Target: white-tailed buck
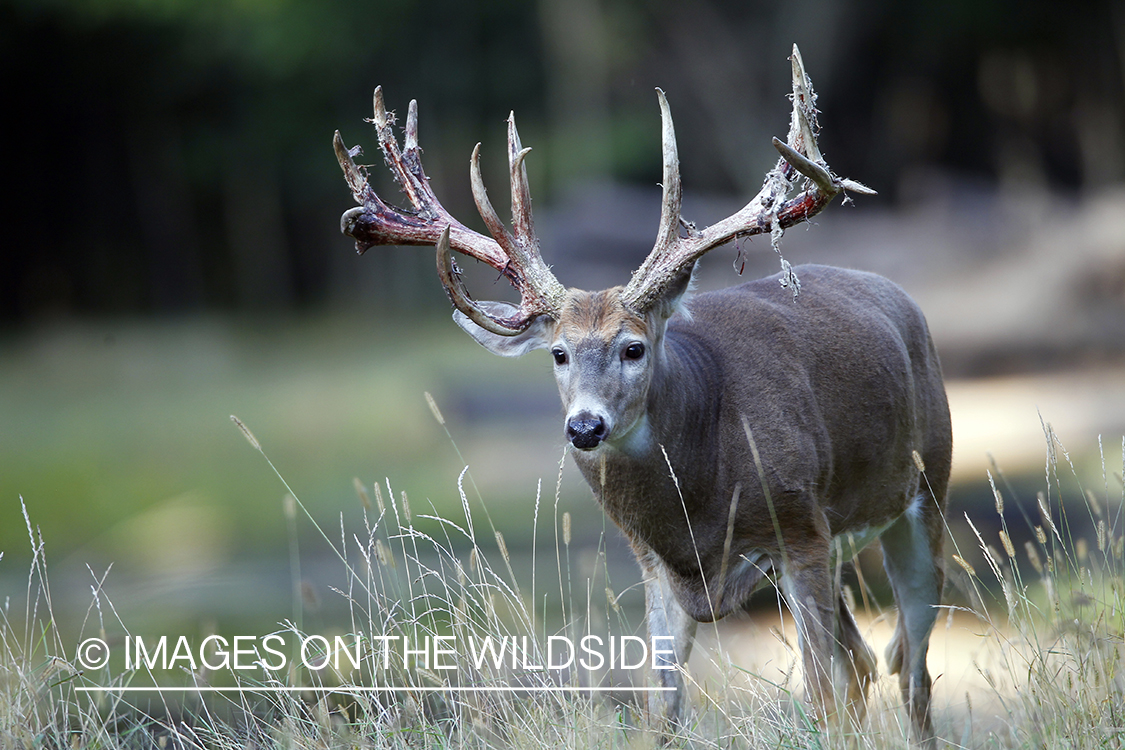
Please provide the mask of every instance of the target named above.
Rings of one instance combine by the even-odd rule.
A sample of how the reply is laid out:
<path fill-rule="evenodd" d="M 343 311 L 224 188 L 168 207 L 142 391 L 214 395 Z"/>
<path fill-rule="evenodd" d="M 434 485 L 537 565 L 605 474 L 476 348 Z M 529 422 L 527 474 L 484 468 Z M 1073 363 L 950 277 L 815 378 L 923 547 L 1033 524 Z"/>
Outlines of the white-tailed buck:
<path fill-rule="evenodd" d="M 813 216 L 842 191 L 872 192 L 831 173 L 817 149 L 814 96 L 797 50 L 793 51 L 793 116 L 787 143 L 773 139 L 781 157 L 758 195 L 731 217 L 702 230 L 680 219 L 681 187 L 673 123 L 664 93 L 658 90 L 663 140 L 663 207 L 654 249 L 626 285 L 595 292 L 564 288 L 544 263 L 534 231 L 522 146 L 512 117 L 507 120 L 513 230 L 507 230 L 488 200 L 479 170 L 479 143 L 471 158 L 473 198 L 492 238 L 471 231 L 447 213 L 432 192 L 419 160 L 416 102 L 410 102 L 401 151 L 379 89 L 375 90 L 374 122 L 383 156 L 412 208 L 395 209 L 378 198 L 337 132 L 334 147 L 358 206 L 342 215 L 342 229 L 362 252 L 374 245 L 437 245 L 437 267 L 460 326 L 488 350 L 508 357 L 546 348 L 552 356 L 574 458 L 599 501 L 628 538 L 643 570 L 649 635 L 675 637 L 675 669 L 655 672 L 661 684 L 680 689 L 696 626 L 739 610 L 766 577 L 779 584 L 799 628 L 808 698 L 821 721 L 844 709 L 859 720 L 877 664 L 834 582 L 833 558 L 879 538 L 900 616 L 886 656 L 890 673 L 897 673 L 917 741 L 933 745 L 927 646 L 943 587 L 942 522 L 951 456 L 950 420 L 939 361 L 921 311 L 897 285 L 869 273 L 819 266 L 795 268 L 801 282 L 786 268 L 780 275 L 690 297 L 687 293 L 696 259 L 733 238 L 780 230 Z M 495 267 L 520 293 L 520 305 L 471 300 L 451 259 L 451 249 Z M 650 711 L 674 722 L 682 712 L 682 690 L 651 693 Z"/>

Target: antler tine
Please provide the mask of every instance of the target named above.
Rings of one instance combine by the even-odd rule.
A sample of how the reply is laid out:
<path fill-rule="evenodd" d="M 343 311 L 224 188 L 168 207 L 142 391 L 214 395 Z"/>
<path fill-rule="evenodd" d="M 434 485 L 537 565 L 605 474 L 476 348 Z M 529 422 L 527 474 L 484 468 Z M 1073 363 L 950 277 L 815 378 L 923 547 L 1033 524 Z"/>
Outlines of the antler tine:
<path fill-rule="evenodd" d="M 566 290 L 557 281 L 542 258 L 538 240 L 535 234 L 530 192 L 525 159 L 532 149 L 523 147 L 516 126 L 513 111 L 508 117 L 508 143 L 512 218 L 515 243 L 508 253 L 511 259 L 527 269 L 536 278 L 541 280 L 538 284 L 542 294 L 559 305 Z"/>
<path fill-rule="evenodd" d="M 380 86 L 375 89 L 373 98 L 374 122 L 382 151 L 387 165 L 412 206 L 424 215 L 436 213 L 435 207 L 444 213 L 430 191 L 421 171 L 420 160 L 417 159 L 417 123 L 416 102 L 412 102 L 413 114 L 413 123 L 408 109 L 406 149 L 415 156 L 414 165 L 408 165 L 399 147 L 391 126 L 393 119 L 386 111 L 382 90 Z M 409 130 L 412 124 L 414 129 L 414 149 L 410 148 Z"/>
<path fill-rule="evenodd" d="M 543 304 L 536 312 L 529 307 L 528 312 L 538 314 L 546 313 L 557 314 L 565 294 L 565 288 L 559 283 L 542 258 L 533 224 L 530 193 L 524 160 L 531 148 L 523 148 L 516 128 L 513 113 L 508 118 L 508 146 L 514 235 L 507 230 L 490 202 L 481 174 L 479 160 L 480 143 L 474 148 L 470 168 L 473 195 L 479 212 L 490 232 L 507 254 L 510 270 L 527 281 Z"/>
<path fill-rule="evenodd" d="M 409 102 L 407 121 L 404 137 L 404 148 L 407 153 L 416 153 L 419 151 L 418 140 L 418 126 L 417 122 L 418 112 L 417 101 L 413 99 Z"/>
<path fill-rule="evenodd" d="M 817 122 L 816 97 L 803 63 L 803 59 L 796 44 L 794 44 L 790 59 L 792 68 L 793 90 L 792 98 L 793 108 L 790 127 L 790 138 L 796 148 L 804 151 L 808 158 L 814 162 L 823 162 L 816 140 Z"/>
<path fill-rule="evenodd" d="M 782 157 L 777 168 L 785 170 L 787 178 L 793 168 L 815 183 L 823 193 L 833 196 L 844 190 L 851 190 L 860 194 L 875 195 L 875 191 L 855 181 L 844 178 L 837 178 L 832 175 L 819 149 L 816 134 L 819 129 L 817 121 L 816 96 L 807 73 L 798 46 L 794 44 L 791 57 L 793 81 L 793 108 L 788 139 L 788 144 L 775 137 L 772 143 Z"/>
<path fill-rule="evenodd" d="M 805 68 L 798 46 L 794 43 L 791 55 L 793 86 L 793 107 L 787 144 L 773 137 L 773 144 L 782 157 L 777 167 L 790 173 L 790 167 L 813 181 L 825 198 L 825 204 L 845 189 L 867 195 L 876 195 L 876 191 L 856 181 L 837 177 L 832 174 L 820 151 L 816 136 L 819 130 L 815 105 L 817 97 Z"/>
<path fill-rule="evenodd" d="M 525 315 L 521 306 L 520 313 L 510 318 L 502 318 L 492 315 L 470 297 L 460 277 L 460 270 L 455 266 L 450 250 L 450 229 L 448 225 L 443 231 L 436 246 L 437 266 L 439 277 L 453 305 L 475 323 L 482 328 L 498 335 L 509 336 L 517 335 L 529 326 L 534 316 Z"/>
<path fill-rule="evenodd" d="M 531 148 L 523 148 L 515 123 L 514 111 L 508 117 L 508 155 L 509 161 L 513 228 L 517 239 L 524 243 L 535 243 L 535 238 L 531 207 L 531 200 L 526 167 L 524 160 Z"/>
<path fill-rule="evenodd" d="M 356 166 L 354 158 L 363 152 L 358 146 L 351 149 L 346 148 L 338 130 L 334 137 L 334 148 L 347 182 L 359 207 L 346 211 L 341 218 L 341 231 L 355 240 L 357 251 L 361 253 L 375 245 L 431 245 L 436 242 L 444 225 L 452 225 L 451 243 L 454 249 L 502 270 L 507 261 L 502 250 L 495 241 L 468 229 L 451 217 L 433 194 L 421 164 L 417 136 L 417 104 L 411 101 L 406 124 L 405 151 L 400 151 L 392 130 L 393 117 L 386 110 L 381 87 L 377 87 L 373 97 L 373 116 L 370 121 L 375 125 L 384 160 L 407 197 L 413 210 L 403 210 L 387 205 L 368 184 L 366 167 Z"/>
<path fill-rule="evenodd" d="M 781 155 L 777 167 L 769 173 L 761 191 L 742 209 L 731 216 L 701 231 L 691 231 L 687 237 L 679 237 L 678 228 L 669 218 L 669 184 L 664 187 L 665 201 L 658 238 L 653 250 L 622 292 L 623 303 L 639 311 L 646 311 L 669 285 L 706 252 L 738 236 L 749 236 L 777 229 L 783 230 L 818 213 L 840 192 L 848 190 L 863 194 L 876 194 L 873 190 L 855 181 L 834 176 L 825 163 L 816 142 L 815 96 L 798 49 L 794 44 L 792 57 L 793 87 L 793 110 L 787 144 L 774 137 L 773 143 Z M 665 177 L 667 182 L 669 171 L 669 139 L 672 140 L 671 155 L 675 161 L 675 145 L 666 101 L 661 93 L 660 98 L 664 131 Z M 808 178 L 812 184 L 797 196 L 785 199 L 792 186 L 790 178 L 794 170 Z M 675 192 L 679 190 L 677 168 Z M 676 199 L 678 223 L 678 194 Z"/>
<path fill-rule="evenodd" d="M 627 304 L 637 309 L 646 309 L 649 303 L 674 279 L 676 268 L 688 265 L 665 263 L 675 251 L 679 241 L 679 230 L 682 200 L 682 184 L 679 169 L 678 150 L 673 121 L 666 95 L 661 88 L 656 88 L 661 113 L 662 135 L 662 156 L 663 170 L 661 218 L 654 247 L 640 267 L 634 273 L 623 294 Z M 660 279 L 653 287 L 652 296 L 646 295 L 647 281 L 654 278 Z"/>
<path fill-rule="evenodd" d="M 478 211 L 488 230 L 499 243 L 506 248 L 515 244 L 499 216 L 493 207 L 488 197 L 481 173 L 479 160 L 481 144 L 477 142 L 472 154 L 470 164 L 470 177 L 473 197 Z"/>
<path fill-rule="evenodd" d="M 354 239 L 360 254 L 375 245 L 438 245 L 439 274 L 454 304 L 473 321 L 492 332 L 511 336 L 525 329 L 538 314 L 557 316 L 566 291 L 542 261 L 531 223 L 529 190 L 522 162 L 529 149 L 522 149 L 510 117 L 510 142 L 516 145 L 510 164 L 513 176 L 513 212 L 517 235 L 513 237 L 504 227 L 487 198 L 479 168 L 479 144 L 474 151 L 470 169 L 474 198 L 493 239 L 474 232 L 453 218 L 437 200 L 422 167 L 418 136 L 417 101 L 409 102 L 402 150 L 393 132 L 394 117 L 386 108 L 381 87 L 376 88 L 373 97 L 373 122 L 385 162 L 410 203 L 411 210 L 394 208 L 383 202 L 368 183 L 366 168 L 356 165 L 353 159 L 361 153 L 360 147 L 348 149 L 337 131 L 333 146 L 349 187 L 360 206 L 345 212 L 341 218 L 341 231 Z M 449 254 L 450 248 L 491 265 L 513 284 L 522 298 L 516 317 L 498 318 L 470 299 Z"/>
<path fill-rule="evenodd" d="M 359 146 L 349 150 L 345 145 L 338 129 L 334 134 L 333 145 L 338 161 L 344 173 L 346 182 L 351 190 L 356 201 L 361 204 L 368 199 L 378 200 L 377 194 L 370 190 L 365 177 L 354 162 L 354 157 L 363 152 Z"/>
<path fill-rule="evenodd" d="M 656 243 L 658 247 L 671 245 L 678 237 L 682 196 L 682 185 L 680 176 L 677 143 L 669 105 L 665 93 L 657 87 L 658 102 L 661 110 L 663 179 L 662 186 L 662 208 Z"/>

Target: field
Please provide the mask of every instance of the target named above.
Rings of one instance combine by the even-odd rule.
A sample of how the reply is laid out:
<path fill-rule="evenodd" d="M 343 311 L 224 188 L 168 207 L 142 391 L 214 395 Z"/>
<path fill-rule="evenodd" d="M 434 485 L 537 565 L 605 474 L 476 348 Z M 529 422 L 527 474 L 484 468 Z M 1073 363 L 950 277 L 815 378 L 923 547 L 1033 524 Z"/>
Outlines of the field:
<path fill-rule="evenodd" d="M 634 747 L 655 743 L 642 718 L 644 671 L 593 669 L 534 670 L 452 657 L 457 668 L 379 663 L 378 635 L 455 637 L 454 645 L 512 635 L 537 664 L 554 638 L 643 636 L 643 598 L 635 566 L 564 456 L 553 387 L 546 363 L 485 358 L 446 324 L 416 338 L 350 319 L 311 321 L 202 321 L 62 327 L 8 342 L 0 369 L 5 397 L 0 475 L 4 499 L 0 569 L 4 609 L 0 630 L 0 745 L 7 747 Z M 976 419 L 960 446 L 947 552 L 950 587 L 931 644 L 938 734 L 952 747 L 1117 747 L 1124 743 L 1121 438 L 1094 434 L 1098 416 L 1072 381 L 951 382 L 955 422 Z M 694 714 L 675 742 L 692 747 L 827 747 L 904 747 L 906 722 L 892 677 L 880 677 L 863 724 L 827 729 L 805 715 L 795 629 L 772 592 L 763 592 L 752 615 L 702 628 L 689 668 Z M 125 669 L 123 644 L 165 635 L 196 647 L 205 637 L 277 634 L 286 640 L 286 669 L 212 669 L 190 662 Z M 843 574 L 863 630 L 880 657 L 893 623 L 875 550 Z M 316 670 L 298 665 L 290 648 L 309 636 L 323 636 L 332 657 L 358 647 L 360 665 Z M 104 638 L 115 654 L 103 669 L 81 669 L 77 645 L 92 637 Z M 1084 375 L 1111 404 L 1121 391 L 1114 373 Z M 88 692 L 81 689 L 155 686 L 193 688 L 186 693 Z M 247 688 L 243 693 L 196 693 L 198 687 Z M 238 414 L 254 439 L 229 420 Z M 1020 403 L 1007 413 L 1003 394 Z M 375 684 L 395 692 L 363 692 Z"/>

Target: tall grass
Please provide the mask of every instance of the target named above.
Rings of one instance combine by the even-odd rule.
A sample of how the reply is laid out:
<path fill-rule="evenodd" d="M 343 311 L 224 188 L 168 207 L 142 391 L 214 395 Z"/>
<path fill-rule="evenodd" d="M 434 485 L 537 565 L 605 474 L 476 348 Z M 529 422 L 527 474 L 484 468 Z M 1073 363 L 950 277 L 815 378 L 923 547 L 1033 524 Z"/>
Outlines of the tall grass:
<path fill-rule="evenodd" d="M 627 674 L 601 669 L 538 670 L 463 658 L 470 639 L 527 638 L 528 662 L 542 665 L 551 635 L 643 635 L 643 623 L 624 609 L 599 555 L 593 573 L 573 565 L 569 515 L 558 511 L 560 479 L 534 499 L 532 538 L 550 537 L 546 548 L 533 549 L 529 565 L 511 556 L 466 468 L 455 485 L 463 513 L 451 518 L 427 512 L 389 482 L 355 482 L 364 522 L 355 529 L 315 519 L 290 487 L 284 509 L 291 531 L 295 610 L 276 632 L 296 638 L 306 636 L 295 526 L 311 522 L 341 564 L 344 584 L 333 591 L 347 603 L 348 616 L 312 661 L 327 667 L 215 672 L 202 668 L 170 674 L 110 667 L 84 674 L 54 618 L 44 544 L 24 510 L 33 557 L 23 606 L 4 600 L 0 628 L 0 746 L 6 748 L 262 748 L 567 747 L 604 748 L 651 746 L 659 741 L 643 721 L 644 696 L 634 691 Z M 998 520 L 966 517 L 973 534 L 949 542 L 950 572 L 960 591 L 947 591 L 948 620 L 969 614 L 977 622 L 976 667 L 989 690 L 933 706 L 938 732 L 949 747 L 1116 747 L 1125 744 L 1125 665 L 1121 511 L 1125 497 L 1120 475 L 1102 459 L 1102 486 L 1088 488 L 1055 435 L 1048 429 L 1043 490 L 1038 498 L 1017 497 L 997 468 L 991 474 Z M 696 655 L 688 673 L 693 711 L 673 743 L 695 748 L 762 747 L 905 747 L 909 722 L 892 678 L 878 680 L 864 724 L 827 730 L 813 723 L 804 712 L 795 639 L 778 632 L 789 648 L 789 662 L 767 673 L 730 662 L 715 630 L 716 647 Z M 450 635 L 463 647 L 453 669 L 381 658 L 380 634 L 410 639 L 411 644 Z M 78 640 L 95 635 L 116 644 L 131 634 L 100 589 L 105 576 L 92 578 L 92 598 Z M 188 688 L 219 686 L 243 688 L 245 692 L 140 694 L 122 691 L 83 693 L 81 687 L 132 687 L 151 684 Z M 357 669 L 333 651 L 358 648 L 362 658 Z M 238 422 L 250 443 L 270 461 L 250 430 Z"/>
<path fill-rule="evenodd" d="M 992 471 L 989 475 L 1000 529 L 993 540 L 986 537 L 966 514 L 976 545 L 975 554 L 984 561 L 986 570 L 981 572 L 958 551 L 952 557 L 964 572 L 974 612 L 988 628 L 986 636 L 992 640 L 991 664 L 979 668 L 992 689 L 999 716 L 983 717 L 969 709 L 962 734 L 967 740 L 979 733 L 973 723 L 1005 745 L 1016 747 L 1119 747 L 1125 744 L 1125 619 L 1122 510 L 1125 505 L 1125 438 L 1122 442 L 1122 472 L 1111 471 L 1099 436 L 1102 487 L 1084 487 L 1078 469 L 1048 423 L 1044 425 L 1047 448 L 1043 490 L 1011 511 Z M 1031 533 L 1020 550 L 1012 540 L 1015 526 Z M 995 465 L 993 470 L 1005 486 L 1003 475 Z"/>

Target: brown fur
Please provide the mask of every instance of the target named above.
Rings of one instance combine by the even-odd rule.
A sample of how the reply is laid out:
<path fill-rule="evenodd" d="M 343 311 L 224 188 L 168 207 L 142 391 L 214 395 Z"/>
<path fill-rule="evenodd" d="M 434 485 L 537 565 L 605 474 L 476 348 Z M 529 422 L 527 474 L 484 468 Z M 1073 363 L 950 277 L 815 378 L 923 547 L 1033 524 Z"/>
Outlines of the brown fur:
<path fill-rule="evenodd" d="M 629 330 L 641 337 L 648 335 L 648 325 L 642 316 L 626 308 L 620 301 L 621 286 L 594 293 L 575 289 L 569 290 L 555 332 L 556 336 L 565 336 L 574 340 L 591 337 L 599 339 L 608 345 L 621 330 Z"/>
<path fill-rule="evenodd" d="M 833 536 L 895 521 L 921 491 L 925 496 L 920 512 L 932 573 L 927 596 L 937 605 L 941 587 L 941 510 L 944 505 L 951 453 L 950 425 L 940 366 L 921 313 L 899 288 L 877 276 L 822 267 L 799 268 L 804 290 L 796 302 L 774 277 L 699 296 L 690 302 L 692 320 L 672 319 L 656 361 L 645 408 L 652 434 L 642 455 L 629 455 L 610 444 L 590 453 L 575 451 L 575 459 L 606 511 L 628 536 L 639 558 L 655 555 L 663 567 L 678 605 L 694 620 L 707 622 L 739 609 L 762 580 L 763 569 L 736 563 L 763 552 L 770 567 L 787 579 L 791 605 L 807 623 L 802 635 L 811 698 L 824 714 L 833 712 L 828 663 L 840 646 L 852 659 L 845 698 L 860 701 L 875 670 L 874 659 L 833 587 L 829 561 Z M 597 294 L 573 294 L 558 324 L 557 335 L 607 345 L 624 329 L 653 339 L 653 326 L 615 302 L 615 289 Z M 928 706 L 929 680 L 923 663 L 904 670 L 903 698 L 910 701 L 920 735 L 932 737 Z M 736 492 L 740 494 L 729 553 L 724 555 L 730 504 Z M 921 484 L 914 451 L 925 461 L 927 482 Z M 753 458 L 748 429 L 760 456 L 762 477 Z M 892 669 L 911 659 L 897 654 Z"/>

